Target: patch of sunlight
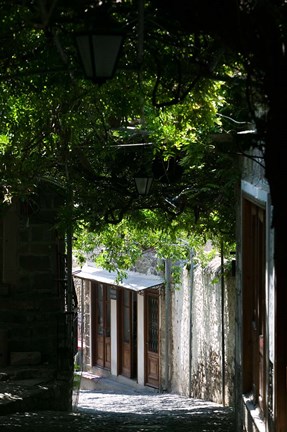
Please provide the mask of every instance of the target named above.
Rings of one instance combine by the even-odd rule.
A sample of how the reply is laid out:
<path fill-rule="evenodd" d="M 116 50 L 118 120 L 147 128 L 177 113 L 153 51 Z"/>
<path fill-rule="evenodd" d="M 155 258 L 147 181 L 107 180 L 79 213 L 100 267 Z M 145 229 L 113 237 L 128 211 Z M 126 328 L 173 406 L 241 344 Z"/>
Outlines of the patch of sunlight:
<path fill-rule="evenodd" d="M 12 393 L 0 393 L 0 399 L 5 400 L 3 399 L 12 400 L 22 400 L 24 399 L 20 396 L 11 394 Z"/>

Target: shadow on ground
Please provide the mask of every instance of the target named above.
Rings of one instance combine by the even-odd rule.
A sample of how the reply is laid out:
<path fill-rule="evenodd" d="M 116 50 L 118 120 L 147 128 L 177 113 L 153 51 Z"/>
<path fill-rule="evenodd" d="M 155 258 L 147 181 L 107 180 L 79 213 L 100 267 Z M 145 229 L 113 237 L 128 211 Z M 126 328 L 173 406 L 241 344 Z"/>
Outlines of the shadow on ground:
<path fill-rule="evenodd" d="M 145 432 L 151 431 L 158 432 L 234 432 L 234 414 L 231 408 L 227 408 L 214 403 L 185 397 L 179 395 L 166 393 L 159 393 L 147 388 L 131 387 L 104 379 L 96 384 L 96 388 L 91 390 L 80 390 L 74 393 L 74 411 L 69 413 L 49 408 L 49 403 L 45 408 L 41 408 L 46 398 L 44 393 L 39 393 L 38 385 L 36 391 L 34 385 L 30 389 L 26 386 L 24 392 L 23 387 L 15 388 L 14 382 L 14 393 L 9 386 L 2 386 L 5 391 L 2 400 L 2 411 L 0 417 L 0 432 L 55 432 L 59 431 L 72 432 L 118 432 L 122 431 Z M 43 402 L 37 405 L 36 400 L 43 398 Z M 32 402 L 38 409 L 30 409 Z M 27 408 L 25 402 L 30 401 Z M 13 407 L 13 412 L 8 410 Z"/>

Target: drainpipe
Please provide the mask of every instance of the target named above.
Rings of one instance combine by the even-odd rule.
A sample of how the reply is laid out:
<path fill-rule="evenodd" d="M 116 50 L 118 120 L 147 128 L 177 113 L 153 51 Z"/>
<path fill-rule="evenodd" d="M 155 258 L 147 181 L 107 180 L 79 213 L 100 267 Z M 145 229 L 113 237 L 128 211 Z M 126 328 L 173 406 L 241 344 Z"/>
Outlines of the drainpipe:
<path fill-rule="evenodd" d="M 221 241 L 221 308 L 222 330 L 222 405 L 225 406 L 225 324 L 224 313 L 225 293 L 224 272 L 224 250 L 223 241 Z"/>
<path fill-rule="evenodd" d="M 170 313 L 171 291 L 171 260 L 166 258 L 165 263 L 165 389 L 168 390 L 169 378 L 169 350 L 170 330 Z"/>
<path fill-rule="evenodd" d="M 84 328 L 85 324 L 84 315 L 84 282 L 82 278 L 81 281 L 81 354 L 80 363 L 81 371 L 83 371 L 84 365 Z"/>
<path fill-rule="evenodd" d="M 192 378 L 192 339 L 193 333 L 192 328 L 193 324 L 192 317 L 193 294 L 194 276 L 194 264 L 193 262 L 194 252 L 192 248 L 190 251 L 190 262 L 189 293 L 189 398 L 191 398 Z"/>

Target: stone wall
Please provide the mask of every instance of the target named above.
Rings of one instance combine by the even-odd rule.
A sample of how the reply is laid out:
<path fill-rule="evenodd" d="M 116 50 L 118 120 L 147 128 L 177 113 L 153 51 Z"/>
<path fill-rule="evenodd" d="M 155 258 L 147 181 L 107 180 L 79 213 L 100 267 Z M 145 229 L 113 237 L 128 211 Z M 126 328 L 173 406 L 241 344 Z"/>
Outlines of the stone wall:
<path fill-rule="evenodd" d="M 0 359 L 2 367 L 44 367 L 54 371 L 55 376 L 72 373 L 73 359 L 71 355 L 71 337 L 69 323 L 70 317 L 67 313 L 66 299 L 67 277 L 65 261 L 65 246 L 64 237 L 59 236 L 56 226 L 58 209 L 63 203 L 63 197 L 50 186 L 43 184 L 40 190 L 25 201 L 15 200 L 3 215 L 1 222 L 1 273 L 2 277 L 0 288 L 0 340 L 2 344 Z"/>
<path fill-rule="evenodd" d="M 171 384 L 172 390 L 185 395 L 208 400 L 229 405 L 233 405 L 234 391 L 234 361 L 235 339 L 235 278 L 230 276 L 224 280 L 224 321 L 222 317 L 222 289 L 220 275 L 220 258 L 218 257 L 211 262 L 207 268 L 197 267 L 194 273 L 193 284 L 191 284 L 190 276 L 187 270 L 183 270 L 183 282 L 181 286 L 173 290 L 172 313 L 172 375 Z M 224 367 L 222 360 L 223 350 L 224 354 Z"/>

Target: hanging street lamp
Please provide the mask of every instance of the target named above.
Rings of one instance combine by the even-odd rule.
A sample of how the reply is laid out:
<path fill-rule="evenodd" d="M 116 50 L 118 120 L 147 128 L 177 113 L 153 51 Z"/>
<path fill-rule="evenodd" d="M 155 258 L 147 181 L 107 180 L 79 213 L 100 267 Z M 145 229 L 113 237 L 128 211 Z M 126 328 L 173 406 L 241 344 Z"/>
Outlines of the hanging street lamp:
<path fill-rule="evenodd" d="M 101 22 L 101 26 L 97 27 L 97 23 L 94 23 L 95 30 L 84 31 L 76 34 L 75 36 L 77 49 L 85 73 L 87 78 L 98 84 L 102 84 L 113 77 L 115 72 L 123 42 L 123 34 L 115 30 L 115 26 L 108 22 L 105 27 L 105 22 Z"/>
<path fill-rule="evenodd" d="M 145 195 L 145 196 L 149 194 L 153 181 L 153 177 L 145 174 L 139 174 L 134 177 L 135 182 L 137 191 L 139 195 Z"/>
<path fill-rule="evenodd" d="M 87 33 L 80 33 L 76 35 L 76 43 L 81 62 L 87 78 L 98 84 L 102 84 L 109 79 L 111 79 L 114 75 L 119 57 L 120 52 L 123 42 L 123 34 L 107 34 L 92 32 Z"/>

